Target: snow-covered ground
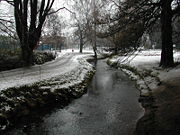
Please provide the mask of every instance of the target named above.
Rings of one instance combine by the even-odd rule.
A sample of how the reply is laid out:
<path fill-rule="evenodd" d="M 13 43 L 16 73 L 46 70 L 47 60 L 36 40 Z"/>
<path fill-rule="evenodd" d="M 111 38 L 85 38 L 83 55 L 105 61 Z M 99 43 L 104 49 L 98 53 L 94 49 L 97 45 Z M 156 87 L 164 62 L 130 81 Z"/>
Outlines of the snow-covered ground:
<path fill-rule="evenodd" d="M 37 82 L 47 81 L 51 79 L 52 78 L 57 78 L 55 77 L 61 78 L 72 80 L 73 77 L 74 79 L 74 75 L 78 76 L 79 75 L 74 73 L 83 72 L 85 73 L 81 74 L 82 78 L 88 71 L 92 70 L 92 65 L 89 64 L 85 59 L 92 56 L 92 51 L 84 51 L 84 53 L 82 54 L 77 53 L 78 50 L 74 50 L 74 52 L 72 52 L 72 50 L 68 49 L 70 50 L 64 50 L 61 52 L 57 52 L 58 57 L 53 61 L 45 63 L 46 64 L 40 65 L 36 65 L 32 67 L 26 68 L 20 68 L 12 70 L 0 72 L 0 90 L 3 90 L 12 87 L 18 87 L 24 85 L 30 85 Z M 67 78 L 67 73 L 68 75 L 69 78 Z M 65 78 L 62 76 L 66 76 Z M 63 81 L 66 82 L 68 81 Z M 68 84 L 63 84 L 66 85 Z"/>
<path fill-rule="evenodd" d="M 9 125 L 11 120 L 6 115 L 7 113 L 13 115 L 18 113 L 18 117 L 19 116 L 23 115 L 24 108 L 28 113 L 31 109 L 31 106 L 35 108 L 40 100 L 42 105 L 48 103 L 48 99 L 52 101 L 52 99 L 47 98 L 53 96 L 53 100 L 63 99 L 65 98 L 67 101 L 63 101 L 67 103 L 69 99 L 67 98 L 77 97 L 85 92 L 87 85 L 88 80 L 92 77 L 94 70 L 93 66 L 87 62 L 87 59 L 92 59 L 92 55 L 93 55 L 92 51 L 85 51 L 81 54 L 77 53 L 77 49 L 72 52 L 72 50 L 65 50 L 61 52 L 55 52 L 58 56 L 54 61 L 48 62 L 42 65 L 37 65 L 27 68 L 20 68 L 8 71 L 0 72 L 0 100 L 1 98 L 0 107 L 0 130 L 5 130 Z M 23 111 L 16 111 L 23 109 Z M 16 92 L 17 89 L 20 92 Z"/>
<path fill-rule="evenodd" d="M 164 69 L 160 67 L 159 66 L 161 51 L 159 50 L 147 50 L 145 51 L 141 51 L 137 52 L 134 54 L 126 56 L 116 56 L 109 60 L 109 63 L 112 64 L 116 64 L 116 66 L 120 67 L 123 71 L 127 73 L 132 79 L 137 81 L 137 84 L 139 88 L 141 91 L 141 95 L 143 95 L 145 96 L 149 94 L 149 90 L 150 91 L 156 88 L 162 81 L 166 81 L 172 78 L 179 77 L 180 77 L 180 66 L 178 66 L 174 68 Z M 174 58 L 175 62 L 180 62 L 180 51 L 174 51 Z"/>

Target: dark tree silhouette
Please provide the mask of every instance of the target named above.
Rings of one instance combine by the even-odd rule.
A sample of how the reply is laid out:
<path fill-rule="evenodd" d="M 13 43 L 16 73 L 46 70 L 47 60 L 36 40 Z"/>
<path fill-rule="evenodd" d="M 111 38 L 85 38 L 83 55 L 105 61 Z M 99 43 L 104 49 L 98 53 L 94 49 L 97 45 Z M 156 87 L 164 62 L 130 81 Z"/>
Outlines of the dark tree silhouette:
<path fill-rule="evenodd" d="M 140 23 L 142 23 L 144 28 L 144 31 L 149 30 L 156 22 L 156 21 L 160 20 L 161 24 L 161 30 L 162 50 L 161 57 L 160 66 L 165 67 L 170 67 L 174 65 L 173 55 L 173 51 L 172 30 L 172 19 L 180 15 L 180 1 L 178 0 L 155 0 L 157 1 L 151 0 L 131 0 L 121 1 L 117 4 L 114 0 L 110 0 L 117 6 L 118 6 L 119 11 L 117 15 L 112 20 L 112 21 L 116 21 L 118 20 L 120 22 L 124 21 L 123 18 L 126 18 L 126 21 L 120 25 L 118 24 L 113 27 L 111 27 L 110 32 L 112 34 L 116 33 L 125 28 L 129 25 Z"/>
<path fill-rule="evenodd" d="M 27 65 L 32 64 L 33 60 L 33 51 L 34 49 L 38 44 L 41 34 L 42 29 L 47 16 L 49 14 L 53 4 L 55 0 L 14 0 L 12 1 L 8 0 L 6 1 L 14 6 L 14 14 L 15 18 L 17 35 L 18 35 L 20 41 L 22 52 L 22 58 Z"/>
<path fill-rule="evenodd" d="M 162 49 L 160 65 L 161 66 L 167 67 L 175 65 L 174 64 L 173 53 L 173 49 L 172 32 L 172 25 L 173 11 L 171 5 L 171 3 L 174 1 L 172 0 L 161 0 L 161 18 L 160 16 L 161 24 L 161 33 L 162 45 Z"/>
<path fill-rule="evenodd" d="M 144 25 L 148 28 L 152 26 L 158 19 L 160 19 L 161 25 L 161 32 L 162 48 L 160 64 L 160 66 L 165 67 L 170 67 L 174 65 L 173 53 L 173 49 L 172 32 L 172 21 L 173 17 L 180 15 L 180 1 L 178 0 L 159 0 L 155 1 L 151 0 L 140 0 L 138 3 L 139 6 L 137 7 L 143 7 L 143 10 L 139 10 L 137 13 L 143 12 L 142 13 L 145 15 L 149 15 L 143 19 L 142 20 L 145 24 L 149 24 L 147 25 L 148 26 Z"/>

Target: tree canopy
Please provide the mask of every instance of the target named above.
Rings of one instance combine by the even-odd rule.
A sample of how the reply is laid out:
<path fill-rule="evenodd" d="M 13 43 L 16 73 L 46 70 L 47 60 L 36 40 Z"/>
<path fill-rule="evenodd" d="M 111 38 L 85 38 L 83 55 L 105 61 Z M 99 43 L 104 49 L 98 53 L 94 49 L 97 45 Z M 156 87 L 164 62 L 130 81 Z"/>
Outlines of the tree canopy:
<path fill-rule="evenodd" d="M 138 24 L 139 24 L 143 25 L 141 29 L 145 32 L 150 30 L 157 21 L 160 21 L 161 25 L 161 30 L 162 50 L 161 57 L 160 66 L 167 67 L 172 66 L 174 65 L 173 54 L 173 50 L 172 29 L 172 23 L 173 19 L 174 19 L 180 15 L 180 1 L 178 0 L 155 0 L 157 1 L 151 0 L 128 0 L 120 1 L 122 0 L 115 1 L 117 0 L 111 0 L 112 2 L 116 7 L 117 11 L 110 19 L 111 23 L 113 23 L 105 34 L 105 36 L 109 36 L 117 33 L 118 32 L 126 30 L 129 26 L 134 25 L 134 27 Z M 143 35 L 139 34 L 139 38 Z"/>

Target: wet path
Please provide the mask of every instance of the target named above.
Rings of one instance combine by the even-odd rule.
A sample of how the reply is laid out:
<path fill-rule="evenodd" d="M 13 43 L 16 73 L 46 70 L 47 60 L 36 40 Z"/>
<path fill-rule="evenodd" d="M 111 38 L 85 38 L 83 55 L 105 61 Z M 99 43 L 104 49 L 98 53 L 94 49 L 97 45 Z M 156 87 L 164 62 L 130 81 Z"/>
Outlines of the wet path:
<path fill-rule="evenodd" d="M 75 100 L 68 106 L 63 109 L 57 109 L 52 113 L 44 117 L 41 122 L 34 123 L 23 132 L 22 128 L 15 129 L 7 134 L 12 135 L 70 135 L 128 135 L 132 134 L 133 129 L 135 126 L 136 122 L 141 115 L 142 117 L 143 111 L 138 102 L 139 92 L 135 87 L 133 82 L 129 80 L 127 76 L 122 72 L 118 70 L 111 68 L 105 64 L 105 60 L 100 60 L 97 64 L 97 71 L 88 89 L 88 93 L 79 99 Z"/>

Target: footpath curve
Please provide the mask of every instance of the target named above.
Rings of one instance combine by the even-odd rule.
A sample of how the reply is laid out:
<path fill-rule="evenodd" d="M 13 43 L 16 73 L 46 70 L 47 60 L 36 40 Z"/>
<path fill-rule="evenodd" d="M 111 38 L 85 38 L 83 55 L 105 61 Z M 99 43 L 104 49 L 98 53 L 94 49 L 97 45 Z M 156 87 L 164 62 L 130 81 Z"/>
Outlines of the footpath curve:
<path fill-rule="evenodd" d="M 53 61 L 44 64 L 40 66 L 36 65 L 28 68 L 21 68 L 13 70 L 1 72 L 0 82 L 1 80 L 0 89 L 1 89 L 0 94 L 0 134 L 4 132 L 9 127 L 11 127 L 20 119 L 28 116 L 35 112 L 40 110 L 44 108 L 51 108 L 58 105 L 58 106 L 62 107 L 66 105 L 74 99 L 79 97 L 83 95 L 86 91 L 87 86 L 89 81 L 92 77 L 95 71 L 92 65 L 87 62 L 87 59 L 90 58 L 90 54 L 68 53 L 63 56 Z"/>
<path fill-rule="evenodd" d="M 46 79 L 60 75 L 70 71 L 77 66 L 77 63 L 73 61 L 73 58 L 79 55 L 78 53 L 69 53 L 65 54 L 61 57 L 58 58 L 54 60 L 41 65 L 36 65 L 31 67 L 27 67 L 10 70 L 6 71 L 0 72 L 0 82 L 1 82 L 0 86 L 0 90 L 3 90 L 11 87 L 15 87 L 25 85 L 31 84 Z"/>

